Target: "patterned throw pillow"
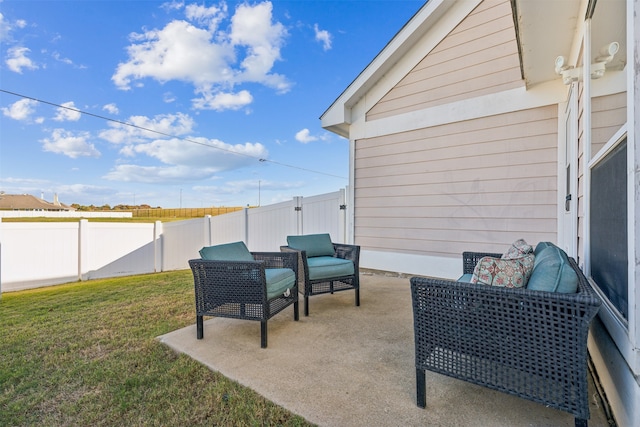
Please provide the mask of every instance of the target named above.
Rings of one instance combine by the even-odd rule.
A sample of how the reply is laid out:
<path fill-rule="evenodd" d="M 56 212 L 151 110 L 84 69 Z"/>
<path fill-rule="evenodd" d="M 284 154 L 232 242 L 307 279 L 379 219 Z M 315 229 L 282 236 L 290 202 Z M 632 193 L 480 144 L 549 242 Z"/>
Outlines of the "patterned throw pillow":
<path fill-rule="evenodd" d="M 519 239 L 513 243 L 509 249 L 502 255 L 502 259 L 514 259 L 519 258 L 527 254 L 533 253 L 533 247 L 527 244 L 524 239 Z"/>
<path fill-rule="evenodd" d="M 532 273 L 535 256 L 531 253 L 512 259 L 506 259 L 490 257 L 485 257 L 481 258 L 475 267 L 471 282 L 481 284 L 500 287 L 515 288 L 525 287 Z"/>

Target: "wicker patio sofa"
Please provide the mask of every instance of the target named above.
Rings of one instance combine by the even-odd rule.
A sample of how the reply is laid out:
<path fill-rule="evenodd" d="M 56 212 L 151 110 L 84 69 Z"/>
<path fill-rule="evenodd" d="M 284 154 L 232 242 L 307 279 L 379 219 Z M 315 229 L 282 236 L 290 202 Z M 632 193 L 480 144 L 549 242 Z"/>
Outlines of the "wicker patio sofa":
<path fill-rule="evenodd" d="M 243 242 L 234 243 L 203 248 L 200 252 L 204 259 L 193 259 L 188 261 L 194 278 L 196 313 L 196 327 L 197 339 L 203 339 L 203 316 L 212 316 L 261 321 L 261 348 L 267 348 L 267 321 L 290 305 L 294 308 L 294 320 L 299 321 L 298 287 L 298 257 L 296 253 L 267 252 L 249 252 Z"/>
<path fill-rule="evenodd" d="M 295 235 L 287 236 L 287 244 L 280 247 L 281 252 L 291 252 L 299 254 L 300 267 L 300 278 L 299 289 L 304 297 L 304 315 L 309 316 L 309 296 L 328 293 L 332 294 L 339 291 L 355 290 L 355 305 L 360 306 L 359 271 L 359 264 L 360 246 L 332 242 L 329 233 L 319 234 Z"/>
<path fill-rule="evenodd" d="M 578 276 L 577 291 L 573 293 L 549 292 L 524 288 L 509 288 L 457 281 L 420 277 L 410 278 L 413 305 L 417 394 L 417 406 L 426 407 L 426 370 L 442 374 L 530 400 L 573 414 L 576 426 L 586 426 L 589 418 L 587 363 L 587 336 L 590 322 L 597 312 L 601 303 L 574 260 L 565 255 L 569 266 Z M 463 257 L 463 273 L 469 276 L 480 259 L 486 256 L 500 257 L 501 254 L 490 253 L 464 252 Z"/>

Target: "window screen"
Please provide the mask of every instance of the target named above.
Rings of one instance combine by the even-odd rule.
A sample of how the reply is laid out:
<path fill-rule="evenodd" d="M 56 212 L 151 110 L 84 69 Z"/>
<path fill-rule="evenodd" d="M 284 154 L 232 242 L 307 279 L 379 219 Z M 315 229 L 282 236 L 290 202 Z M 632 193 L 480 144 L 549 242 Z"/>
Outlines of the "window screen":
<path fill-rule="evenodd" d="M 625 319 L 628 319 L 628 285 L 627 264 L 628 260 L 627 243 L 628 236 L 627 231 L 627 147 L 626 138 L 620 144 L 591 170 L 590 229 L 591 277 L 613 305 Z"/>

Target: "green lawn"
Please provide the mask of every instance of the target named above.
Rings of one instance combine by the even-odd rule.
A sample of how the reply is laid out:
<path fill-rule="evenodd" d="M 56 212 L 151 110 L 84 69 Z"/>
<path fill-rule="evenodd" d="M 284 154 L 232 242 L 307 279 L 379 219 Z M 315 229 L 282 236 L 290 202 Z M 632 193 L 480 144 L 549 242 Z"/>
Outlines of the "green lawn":
<path fill-rule="evenodd" d="M 274 425 L 307 426 L 305 420 L 272 403 L 254 392 L 208 369 L 186 356 L 177 354 L 156 340 L 158 336 L 194 323 L 193 279 L 189 270 L 174 272 L 90 281 L 25 291 L 5 293 L 0 300 L 0 426 L 42 425 L 47 426 L 126 426 L 147 425 L 170 426 L 270 426 Z"/>

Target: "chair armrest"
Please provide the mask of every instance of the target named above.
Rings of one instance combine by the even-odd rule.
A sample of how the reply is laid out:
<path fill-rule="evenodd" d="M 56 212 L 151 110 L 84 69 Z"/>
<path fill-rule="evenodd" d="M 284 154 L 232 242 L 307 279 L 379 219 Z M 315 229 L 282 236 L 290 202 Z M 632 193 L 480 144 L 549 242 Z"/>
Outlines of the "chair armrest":
<path fill-rule="evenodd" d="M 467 251 L 463 253 L 463 274 L 472 274 L 476 265 L 480 259 L 486 256 L 495 257 L 499 258 L 503 255 L 499 253 L 481 252 L 477 252 Z"/>
<path fill-rule="evenodd" d="M 336 252 L 335 257 L 345 259 L 353 261 L 355 266 L 357 267 L 359 263 L 360 246 L 356 245 L 345 244 L 337 243 L 333 243 L 334 248 Z"/>
<path fill-rule="evenodd" d="M 264 263 L 265 268 L 287 268 L 292 269 L 297 277 L 298 271 L 298 252 L 251 252 L 255 260 Z"/>
<path fill-rule="evenodd" d="M 225 261 L 193 259 L 188 261 L 193 274 L 196 297 L 196 305 L 199 311 L 206 311 L 209 304 L 222 301 L 232 301 L 256 304 L 262 304 L 267 298 L 267 293 L 265 275 L 265 263 L 261 261 Z"/>

